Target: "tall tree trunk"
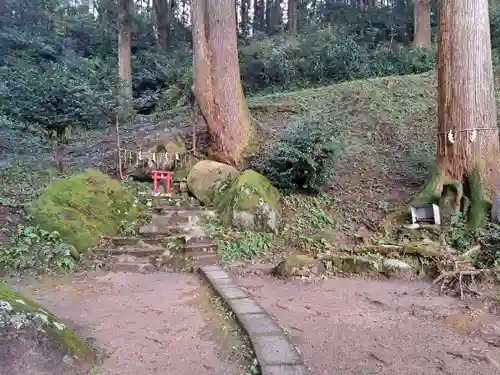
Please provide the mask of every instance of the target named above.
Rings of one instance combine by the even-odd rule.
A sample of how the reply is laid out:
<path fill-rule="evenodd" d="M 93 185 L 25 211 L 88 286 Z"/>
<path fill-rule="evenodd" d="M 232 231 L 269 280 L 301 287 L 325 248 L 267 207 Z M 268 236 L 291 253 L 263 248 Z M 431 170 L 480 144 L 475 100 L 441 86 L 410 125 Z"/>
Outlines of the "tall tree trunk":
<path fill-rule="evenodd" d="M 241 18 L 240 26 L 241 34 L 243 37 L 247 37 L 249 33 L 249 14 L 250 0 L 241 0 L 240 8 Z"/>
<path fill-rule="evenodd" d="M 430 10 L 430 0 L 415 0 L 414 11 L 414 45 L 418 47 L 428 47 L 431 42 Z"/>
<path fill-rule="evenodd" d="M 194 84 L 193 90 L 195 97 L 209 130 L 211 138 L 211 153 L 214 158 L 228 164 L 238 165 L 243 162 L 244 152 L 249 142 L 251 130 L 248 109 L 245 103 L 241 84 L 238 60 L 234 0 L 193 0 L 192 5 Z"/>
<path fill-rule="evenodd" d="M 438 114 L 437 164 L 440 175 L 440 180 L 436 187 L 438 194 L 444 181 L 455 180 L 463 182 L 464 192 L 470 199 L 471 206 L 469 212 L 476 212 L 475 217 L 469 216 L 469 222 L 474 221 L 473 227 L 477 227 L 484 213 L 483 194 L 491 198 L 500 186 L 500 170 L 497 163 L 500 159 L 493 71 L 492 65 L 489 18 L 488 11 L 488 0 L 441 0 L 438 4 L 438 86 L 439 90 Z"/>
<path fill-rule="evenodd" d="M 288 0 L 288 13 L 287 11 L 288 21 L 287 30 L 290 35 L 295 36 L 297 35 L 297 0 Z"/>
<path fill-rule="evenodd" d="M 167 50 L 168 46 L 169 33 L 171 25 L 172 16 L 173 10 L 173 0 L 153 0 L 153 6 L 154 6 L 157 25 L 158 35 L 158 44 L 163 50 Z"/>
<path fill-rule="evenodd" d="M 266 0 L 265 3 L 265 13 L 266 31 L 269 35 L 272 31 L 272 17 L 273 11 L 272 13 L 273 5 L 273 1 L 275 0 Z"/>
<path fill-rule="evenodd" d="M 133 5 L 134 6 L 133 0 L 119 0 L 118 33 L 119 57 L 118 55 L 119 75 L 123 86 L 122 95 L 128 99 L 132 97 L 132 58 L 131 53 L 132 31 Z"/>
<path fill-rule="evenodd" d="M 272 33 L 276 33 L 282 30 L 282 15 L 281 4 L 281 0 L 274 0 L 274 2 L 272 10 Z"/>
<path fill-rule="evenodd" d="M 254 33 L 260 31 L 260 32 L 265 31 L 265 18 L 266 12 L 265 1 L 263 0 L 254 0 L 254 14 L 253 27 Z"/>

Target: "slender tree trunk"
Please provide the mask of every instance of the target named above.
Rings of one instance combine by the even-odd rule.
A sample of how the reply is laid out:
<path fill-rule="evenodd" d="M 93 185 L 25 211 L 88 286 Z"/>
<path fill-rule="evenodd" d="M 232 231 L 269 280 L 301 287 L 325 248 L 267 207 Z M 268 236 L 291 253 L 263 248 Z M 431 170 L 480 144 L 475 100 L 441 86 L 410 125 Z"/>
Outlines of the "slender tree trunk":
<path fill-rule="evenodd" d="M 457 180 L 463 182 L 464 194 L 470 197 L 471 204 L 470 211 L 481 212 L 482 196 L 485 192 L 491 198 L 500 186 L 500 170 L 497 163 L 500 159 L 493 71 L 492 65 L 489 18 L 488 11 L 488 0 L 441 0 L 438 4 L 438 90 L 438 119 L 437 164 L 441 178 L 436 187 L 439 194 L 444 181 Z M 478 218 L 469 217 L 469 221 L 474 220 L 478 223 Z"/>
<path fill-rule="evenodd" d="M 171 24 L 173 8 L 173 0 L 153 0 L 153 6 L 154 6 L 157 25 L 158 35 L 158 44 L 163 50 L 167 50 L 168 46 L 169 34 Z"/>
<path fill-rule="evenodd" d="M 254 0 L 254 23 L 253 27 L 254 29 L 254 33 L 260 31 L 260 32 L 265 31 L 266 27 L 265 19 L 266 15 L 266 10 L 265 1 L 263 0 Z"/>
<path fill-rule="evenodd" d="M 271 34 L 272 30 L 272 17 L 273 11 L 272 13 L 273 5 L 273 1 L 275 0 L 266 0 L 265 5 L 265 10 L 266 30 L 267 34 Z"/>
<path fill-rule="evenodd" d="M 418 47 L 428 47 L 431 42 L 430 10 L 430 0 L 415 0 L 414 11 L 414 45 Z"/>
<path fill-rule="evenodd" d="M 119 56 L 118 55 L 119 75 L 123 85 L 122 95 L 127 98 L 132 98 L 132 59 L 131 52 L 132 32 L 133 0 L 119 0 L 118 34 Z"/>
<path fill-rule="evenodd" d="M 193 0 L 192 6 L 194 82 L 193 90 L 195 97 L 209 130 L 211 138 L 211 153 L 214 158 L 228 164 L 239 165 L 243 162 L 245 149 L 248 145 L 251 132 L 248 109 L 245 103 L 240 78 L 237 49 L 234 0 Z"/>
<path fill-rule="evenodd" d="M 244 37 L 248 36 L 249 30 L 249 12 L 250 0 L 241 0 L 240 8 L 241 18 L 240 26 L 241 34 Z"/>
<path fill-rule="evenodd" d="M 290 35 L 292 36 L 296 36 L 297 34 L 297 0 L 288 0 L 288 13 L 287 11 L 288 21 L 287 30 Z"/>

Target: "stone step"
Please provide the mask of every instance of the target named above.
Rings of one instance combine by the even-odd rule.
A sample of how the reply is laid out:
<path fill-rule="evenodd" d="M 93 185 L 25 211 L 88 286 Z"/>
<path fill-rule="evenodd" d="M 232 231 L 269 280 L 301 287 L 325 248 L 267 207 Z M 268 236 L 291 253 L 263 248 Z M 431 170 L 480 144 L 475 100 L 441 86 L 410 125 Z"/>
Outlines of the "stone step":
<path fill-rule="evenodd" d="M 220 263 L 220 257 L 218 253 L 211 251 L 207 251 L 209 252 L 199 252 L 191 254 L 191 257 L 194 263 L 199 266 L 203 265 L 218 264 Z"/>
<path fill-rule="evenodd" d="M 196 251 L 206 249 L 214 249 L 217 247 L 216 246 L 213 242 L 209 241 L 205 241 L 201 242 L 194 242 L 190 244 L 184 246 L 186 252 Z"/>
<path fill-rule="evenodd" d="M 113 272 L 125 272 L 144 273 L 148 273 L 156 271 L 154 265 L 149 262 L 131 261 L 125 261 L 121 262 L 120 261 L 111 264 L 110 270 Z"/>
<path fill-rule="evenodd" d="M 149 249 L 137 248 L 99 248 L 92 251 L 97 254 L 108 254 L 113 256 L 122 255 L 130 255 L 139 258 L 162 255 L 166 250 L 165 248 L 153 248 Z"/>
<path fill-rule="evenodd" d="M 167 242 L 171 242 L 181 244 L 185 244 L 185 236 L 160 236 L 156 234 L 156 235 L 137 237 L 106 236 L 101 237 L 103 240 L 110 243 L 113 247 L 124 247 L 129 246 L 140 247 L 141 242 L 146 245 L 144 248 L 163 246 Z"/>
<path fill-rule="evenodd" d="M 158 235 L 169 236 L 174 236 L 187 235 L 190 228 L 185 227 L 180 225 L 174 225 L 164 226 L 152 224 L 148 224 L 143 226 L 139 230 L 139 234 L 143 236 L 154 237 Z"/>

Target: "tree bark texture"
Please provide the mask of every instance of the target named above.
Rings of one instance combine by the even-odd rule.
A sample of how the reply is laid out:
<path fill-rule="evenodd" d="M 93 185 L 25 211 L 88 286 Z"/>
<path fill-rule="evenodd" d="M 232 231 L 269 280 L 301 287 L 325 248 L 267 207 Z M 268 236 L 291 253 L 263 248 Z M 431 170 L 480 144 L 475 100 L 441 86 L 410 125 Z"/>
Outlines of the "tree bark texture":
<path fill-rule="evenodd" d="M 193 89 L 195 97 L 209 130 L 211 141 L 211 152 L 213 157 L 222 162 L 233 165 L 240 165 L 243 161 L 245 149 L 248 145 L 250 136 L 250 126 L 248 110 L 245 103 L 241 84 L 237 51 L 237 37 L 236 33 L 234 0 L 193 0 L 192 6 L 194 83 Z"/>
<path fill-rule="evenodd" d="M 133 4 L 133 0 L 119 0 L 118 31 L 118 36 L 119 54 L 118 58 L 119 70 L 119 76 L 124 86 L 122 92 L 122 94 L 128 98 L 132 98 L 132 58 L 131 54 L 132 32 Z"/>
<path fill-rule="evenodd" d="M 168 46 L 169 38 L 169 33 L 171 25 L 172 16 L 173 8 L 173 0 L 153 0 L 153 5 L 154 7 L 157 26 L 158 38 L 158 43 L 161 49 L 167 50 Z"/>
<path fill-rule="evenodd" d="M 438 12 L 438 120 L 437 165 L 445 180 L 456 180 L 464 182 L 464 186 L 470 183 L 471 173 L 477 171 L 480 177 L 480 182 L 488 197 L 498 190 L 500 179 L 499 162 L 499 138 L 497 124 L 494 82 L 491 53 L 490 30 L 488 10 L 488 0 L 440 0 Z M 450 131 L 454 141 L 450 140 Z"/>
<path fill-rule="evenodd" d="M 430 10 L 431 10 L 430 4 L 430 0 L 415 0 L 414 13 L 414 26 L 415 30 L 414 35 L 414 45 L 418 47 L 426 47 L 430 46 L 431 40 Z"/>
<path fill-rule="evenodd" d="M 297 34 L 297 0 L 288 0 L 288 8 L 287 12 L 288 20 L 287 30 L 290 35 L 292 36 L 296 36 Z"/>

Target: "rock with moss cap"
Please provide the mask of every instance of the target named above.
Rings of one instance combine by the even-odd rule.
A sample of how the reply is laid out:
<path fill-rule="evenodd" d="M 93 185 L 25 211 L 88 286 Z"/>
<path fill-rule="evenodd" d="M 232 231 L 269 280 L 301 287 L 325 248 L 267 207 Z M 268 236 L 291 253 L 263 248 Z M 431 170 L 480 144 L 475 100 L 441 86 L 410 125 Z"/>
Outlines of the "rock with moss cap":
<path fill-rule="evenodd" d="M 70 328 L 65 325 L 54 315 L 35 302 L 18 293 L 14 292 L 11 288 L 4 284 L 0 284 L 0 374 L 19 375 L 35 374 L 40 375 L 81 375 L 88 374 L 97 357 L 94 351 Z"/>
<path fill-rule="evenodd" d="M 200 201 L 206 205 L 211 205 L 215 203 L 217 192 L 222 192 L 226 190 L 238 176 L 239 172 L 232 166 L 209 160 L 202 160 L 194 165 L 189 172 L 187 179 L 188 190 Z"/>
<path fill-rule="evenodd" d="M 216 202 L 221 215 L 222 222 L 226 225 L 232 225 L 237 227 L 276 233 L 279 231 L 280 223 L 280 211 L 279 200 L 280 196 L 278 191 L 270 182 L 266 177 L 252 170 L 248 170 L 243 173 L 233 182 L 229 188 L 224 187 L 217 194 Z"/>
<path fill-rule="evenodd" d="M 313 257 L 307 255 L 301 254 L 290 254 L 282 259 L 274 269 L 273 272 L 275 276 L 284 277 L 290 277 L 295 276 L 299 274 L 301 269 L 311 267 L 317 264 L 317 260 Z"/>
<path fill-rule="evenodd" d="M 141 210 L 141 206 L 130 190 L 126 189 L 119 181 L 112 179 L 96 169 L 90 169 L 54 181 L 44 189 L 38 201 L 31 211 L 40 228 L 51 232 L 56 230 L 66 242 L 74 246 L 79 253 L 84 252 L 98 244 L 102 235 L 114 235 L 118 233 L 121 225 L 136 220 Z"/>

